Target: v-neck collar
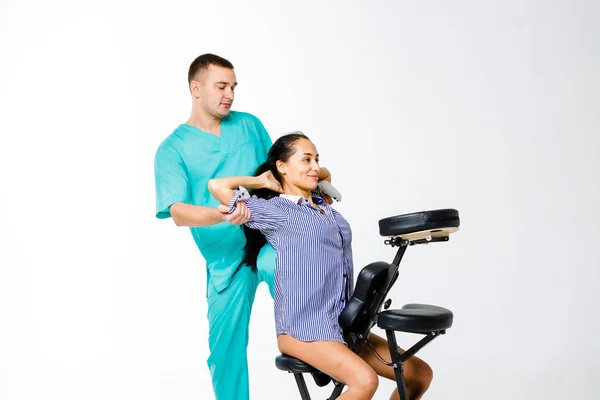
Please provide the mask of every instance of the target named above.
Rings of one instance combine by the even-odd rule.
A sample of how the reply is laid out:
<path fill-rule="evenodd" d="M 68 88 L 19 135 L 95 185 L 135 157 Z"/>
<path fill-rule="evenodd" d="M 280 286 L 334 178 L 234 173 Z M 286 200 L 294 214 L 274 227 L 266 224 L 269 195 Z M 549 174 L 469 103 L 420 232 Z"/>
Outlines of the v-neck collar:
<path fill-rule="evenodd" d="M 218 136 L 191 125 L 187 124 L 182 124 L 179 126 L 188 132 L 194 135 L 199 135 L 203 140 L 207 140 L 213 143 L 218 144 L 219 148 L 219 152 L 224 153 L 227 151 L 227 144 L 229 120 L 229 116 L 225 116 L 221 121 L 220 128 L 220 135 Z"/>
<path fill-rule="evenodd" d="M 223 122 L 221 122 L 220 131 L 220 135 L 218 136 L 189 124 L 184 124 L 180 125 L 185 129 L 194 133 L 198 133 L 205 137 L 217 139 L 221 139 L 223 133 L 222 131 L 223 126 Z"/>

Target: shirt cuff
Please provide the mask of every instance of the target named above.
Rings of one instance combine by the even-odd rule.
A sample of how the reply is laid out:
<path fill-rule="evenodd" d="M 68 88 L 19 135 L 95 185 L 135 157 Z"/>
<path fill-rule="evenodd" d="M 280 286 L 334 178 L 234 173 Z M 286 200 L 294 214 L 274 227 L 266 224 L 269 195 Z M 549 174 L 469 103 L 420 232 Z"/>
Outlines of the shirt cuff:
<path fill-rule="evenodd" d="M 229 203 L 229 214 L 231 214 L 234 210 L 235 212 L 237 202 L 240 201 L 248 200 L 250 197 L 249 192 L 243 187 L 239 186 L 238 188 L 234 190 L 234 194 L 232 198 Z"/>

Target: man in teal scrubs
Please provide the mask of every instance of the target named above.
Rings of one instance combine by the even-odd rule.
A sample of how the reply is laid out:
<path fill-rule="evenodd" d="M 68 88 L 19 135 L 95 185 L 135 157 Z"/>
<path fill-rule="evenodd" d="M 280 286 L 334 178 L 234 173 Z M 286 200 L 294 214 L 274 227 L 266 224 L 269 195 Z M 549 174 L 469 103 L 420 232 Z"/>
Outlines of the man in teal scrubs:
<path fill-rule="evenodd" d="M 189 226 L 194 239 L 206 262 L 210 355 L 207 361 L 211 373 L 214 392 L 218 400 L 245 400 L 249 398 L 248 371 L 246 350 L 248 342 L 249 320 L 257 286 L 262 281 L 266 281 L 273 296 L 273 277 L 276 252 L 268 245 L 263 248 L 258 260 L 258 273 L 247 266 L 240 267 L 245 239 L 240 225 L 248 221 L 250 213 L 246 207 L 238 207 L 235 213 L 229 215 L 227 206 L 220 205 L 211 195 L 206 185 L 210 178 L 240 175 L 252 175 L 255 169 L 265 161 L 272 142 L 259 119 L 250 114 L 230 110 L 234 99 L 234 90 L 237 84 L 233 64 L 217 55 L 205 54 L 200 56 L 191 64 L 188 75 L 189 88 L 192 96 L 192 111 L 189 120 L 180 126 L 159 145 L 155 158 L 156 214 L 158 218 L 172 217 L 177 226 Z"/>

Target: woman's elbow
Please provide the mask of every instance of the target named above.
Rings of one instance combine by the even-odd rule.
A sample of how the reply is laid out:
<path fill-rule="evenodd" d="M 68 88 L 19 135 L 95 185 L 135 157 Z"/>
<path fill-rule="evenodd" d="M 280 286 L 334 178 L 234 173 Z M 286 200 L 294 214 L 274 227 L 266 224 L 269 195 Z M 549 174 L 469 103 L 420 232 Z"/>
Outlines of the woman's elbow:
<path fill-rule="evenodd" d="M 169 207 L 169 211 L 171 215 L 171 217 L 176 226 L 185 226 L 184 219 L 181 212 L 181 204 L 179 203 L 175 203 Z"/>
<path fill-rule="evenodd" d="M 213 178 L 208 181 L 208 188 L 211 193 L 211 194 L 215 195 L 215 194 L 218 190 L 218 185 L 217 180 Z"/>
<path fill-rule="evenodd" d="M 186 226 L 187 226 L 184 222 L 179 216 L 175 215 L 172 214 L 172 218 L 175 225 L 179 227 Z"/>
<path fill-rule="evenodd" d="M 207 185 L 210 192 L 214 198 L 221 202 L 228 201 L 230 196 L 226 193 L 228 192 L 227 188 L 222 180 L 218 178 L 214 178 L 209 180 Z"/>

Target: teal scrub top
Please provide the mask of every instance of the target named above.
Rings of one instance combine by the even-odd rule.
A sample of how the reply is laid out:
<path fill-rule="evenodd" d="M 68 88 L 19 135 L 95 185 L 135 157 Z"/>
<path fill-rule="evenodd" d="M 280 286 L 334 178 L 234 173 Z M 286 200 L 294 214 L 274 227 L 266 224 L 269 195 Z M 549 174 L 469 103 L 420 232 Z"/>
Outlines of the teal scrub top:
<path fill-rule="evenodd" d="M 258 166 L 266 161 L 268 152 L 272 144 L 271 140 L 260 120 L 251 114 L 233 111 L 222 120 L 220 138 L 189 125 L 181 125 L 159 145 L 155 158 L 156 214 L 157 218 L 170 218 L 169 206 L 177 202 L 210 207 L 217 207 L 219 203 L 208 190 L 208 180 L 219 177 L 252 175 Z M 243 257 L 245 237 L 241 226 L 234 226 L 226 221 L 212 226 L 190 228 L 195 242 L 206 261 L 209 276 L 207 282 L 211 281 L 218 293 L 227 288 Z"/>

